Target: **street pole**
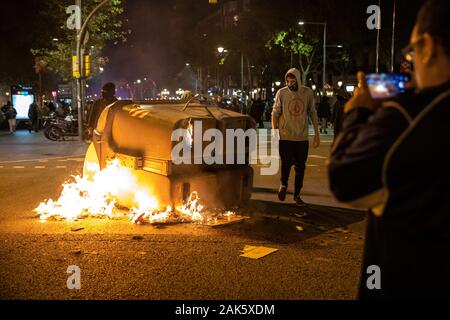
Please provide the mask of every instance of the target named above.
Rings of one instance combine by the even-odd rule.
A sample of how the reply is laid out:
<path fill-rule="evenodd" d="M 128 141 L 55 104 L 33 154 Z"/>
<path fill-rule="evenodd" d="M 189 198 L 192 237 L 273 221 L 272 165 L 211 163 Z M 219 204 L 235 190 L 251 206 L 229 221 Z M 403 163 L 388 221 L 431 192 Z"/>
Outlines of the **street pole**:
<path fill-rule="evenodd" d="M 78 49 L 78 45 L 80 34 L 81 29 L 76 29 L 76 33 L 77 45 L 76 50 L 78 68 L 79 76 L 76 80 L 76 86 L 75 84 L 76 94 L 75 96 L 76 100 L 76 106 L 78 121 L 78 132 L 79 140 L 83 142 L 83 115 L 81 111 L 81 107 L 82 103 L 81 98 L 81 78 L 80 61 Z M 80 25 L 82 22 L 82 17 L 81 13 L 82 11 L 81 0 L 75 0 L 75 4 L 80 10 Z"/>
<path fill-rule="evenodd" d="M 378 20 L 377 31 L 377 35 L 376 52 L 376 73 L 380 72 L 379 71 L 379 50 L 380 34 L 381 14 L 380 12 L 380 17 L 378 17 L 377 22 Z M 381 0 L 379 0 L 379 2 L 378 6 L 380 9 L 381 11 Z"/>
<path fill-rule="evenodd" d="M 104 0 L 98 5 L 93 10 L 87 17 L 77 35 L 76 52 L 77 60 L 78 64 L 79 76 L 77 79 L 77 99 L 78 121 L 78 133 L 80 141 L 84 141 L 83 118 L 84 120 L 84 107 L 82 101 L 82 86 L 84 74 L 84 66 L 81 46 L 84 42 L 85 36 L 86 36 L 87 26 L 92 17 L 103 7 L 112 0 Z M 81 4 L 81 0 L 77 0 L 77 4 Z M 81 5 L 80 10 L 81 12 Z"/>
<path fill-rule="evenodd" d="M 241 92 L 243 96 L 244 93 L 244 56 L 242 50 L 241 52 Z"/>
<path fill-rule="evenodd" d="M 395 37 L 396 19 L 396 0 L 394 0 L 393 5 L 393 19 L 392 34 L 391 53 L 391 71 L 389 72 L 393 73 L 394 71 L 394 65 L 395 47 Z"/>
<path fill-rule="evenodd" d="M 323 88 L 323 98 L 326 94 L 325 92 L 326 76 L 326 38 L 327 24 L 328 23 L 324 22 L 324 31 L 323 50 Z"/>

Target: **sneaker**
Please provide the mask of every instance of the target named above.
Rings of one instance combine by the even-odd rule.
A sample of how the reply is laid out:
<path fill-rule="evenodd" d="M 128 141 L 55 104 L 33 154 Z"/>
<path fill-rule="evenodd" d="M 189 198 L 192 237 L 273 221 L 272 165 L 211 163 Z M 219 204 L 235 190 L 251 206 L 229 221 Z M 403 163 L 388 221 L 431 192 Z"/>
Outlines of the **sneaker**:
<path fill-rule="evenodd" d="M 293 198 L 295 199 L 294 200 L 297 206 L 302 207 L 306 206 L 306 203 L 299 197 L 301 196 L 297 196 Z"/>
<path fill-rule="evenodd" d="M 280 201 L 285 201 L 286 196 L 287 188 L 286 186 L 281 185 L 278 192 L 278 197 Z"/>

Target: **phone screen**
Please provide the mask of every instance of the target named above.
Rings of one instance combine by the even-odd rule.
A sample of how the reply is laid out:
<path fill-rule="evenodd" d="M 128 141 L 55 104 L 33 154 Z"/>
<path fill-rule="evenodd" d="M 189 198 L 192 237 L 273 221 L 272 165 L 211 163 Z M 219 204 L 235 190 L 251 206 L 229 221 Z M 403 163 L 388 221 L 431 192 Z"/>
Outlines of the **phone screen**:
<path fill-rule="evenodd" d="M 376 74 L 370 74 L 366 75 L 368 85 L 371 95 L 375 99 L 385 99 L 394 97 L 399 94 L 404 92 L 406 83 L 411 79 L 408 74 L 382 73 L 378 73 Z"/>

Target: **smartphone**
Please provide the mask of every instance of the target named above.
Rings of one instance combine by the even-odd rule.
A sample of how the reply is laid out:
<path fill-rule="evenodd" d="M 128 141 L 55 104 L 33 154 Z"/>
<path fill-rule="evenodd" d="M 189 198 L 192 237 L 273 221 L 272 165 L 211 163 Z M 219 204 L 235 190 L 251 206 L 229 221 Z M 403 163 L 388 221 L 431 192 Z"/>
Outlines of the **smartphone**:
<path fill-rule="evenodd" d="M 399 94 L 404 92 L 406 84 L 410 80 L 410 76 L 408 74 L 392 73 L 376 73 L 372 74 L 367 74 L 366 78 L 371 95 L 375 99 L 386 99 L 394 97 Z"/>

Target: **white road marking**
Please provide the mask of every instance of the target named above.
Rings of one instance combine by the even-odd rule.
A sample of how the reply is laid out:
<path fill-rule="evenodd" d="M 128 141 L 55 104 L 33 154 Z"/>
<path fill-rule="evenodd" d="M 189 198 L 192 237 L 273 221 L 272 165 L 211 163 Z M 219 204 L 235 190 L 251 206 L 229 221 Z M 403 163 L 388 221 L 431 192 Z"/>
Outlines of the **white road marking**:
<path fill-rule="evenodd" d="M 56 168 L 67 168 L 67 166 L 56 166 Z"/>
<path fill-rule="evenodd" d="M 37 162 L 35 161 L 42 162 L 48 162 L 48 160 L 67 159 L 65 158 L 72 157 L 84 157 L 84 154 L 80 155 L 64 156 L 57 157 L 47 158 L 26 159 L 20 160 L 18 160 L 0 161 L 1 164 L 13 163 L 20 162 Z"/>
<path fill-rule="evenodd" d="M 0 165 L 0 169 L 5 167 L 1 166 Z"/>
<path fill-rule="evenodd" d="M 43 169 L 47 167 L 43 166 L 35 166 L 34 168 L 39 169 Z"/>
<path fill-rule="evenodd" d="M 60 159 L 62 160 L 57 160 L 57 162 L 66 162 L 69 160 L 67 159 Z"/>
<path fill-rule="evenodd" d="M 26 167 L 22 166 L 13 166 L 14 169 L 23 169 Z"/>
<path fill-rule="evenodd" d="M 312 164 L 307 164 L 306 167 L 318 167 L 318 165 Z"/>
<path fill-rule="evenodd" d="M 311 158 L 324 159 L 328 159 L 328 157 L 321 156 L 315 155 L 309 155 L 307 156 Z"/>

